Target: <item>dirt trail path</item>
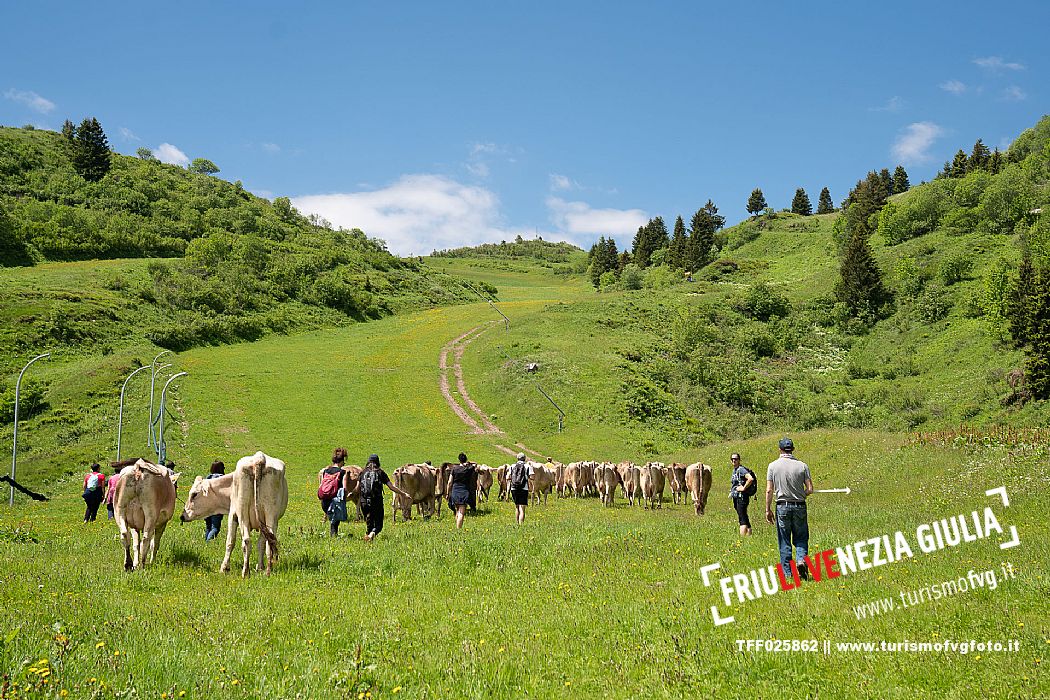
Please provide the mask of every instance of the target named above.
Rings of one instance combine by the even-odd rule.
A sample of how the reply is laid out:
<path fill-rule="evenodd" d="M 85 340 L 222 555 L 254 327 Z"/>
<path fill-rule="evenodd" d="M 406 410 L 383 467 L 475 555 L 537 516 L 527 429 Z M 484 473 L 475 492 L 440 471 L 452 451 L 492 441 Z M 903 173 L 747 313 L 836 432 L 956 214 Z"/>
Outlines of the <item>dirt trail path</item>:
<path fill-rule="evenodd" d="M 453 411 L 468 428 L 471 434 L 506 437 L 505 432 L 490 420 L 487 413 L 470 397 L 466 387 L 462 366 L 462 358 L 467 346 L 494 325 L 498 321 L 490 321 L 475 327 L 450 341 L 442 348 L 439 359 L 439 382 L 440 390 L 446 402 Z M 492 443 L 494 448 L 514 457 L 520 450 L 536 456 L 540 454 L 517 442 L 509 446 L 501 441 Z M 455 378 L 456 393 L 453 392 L 450 374 Z"/>

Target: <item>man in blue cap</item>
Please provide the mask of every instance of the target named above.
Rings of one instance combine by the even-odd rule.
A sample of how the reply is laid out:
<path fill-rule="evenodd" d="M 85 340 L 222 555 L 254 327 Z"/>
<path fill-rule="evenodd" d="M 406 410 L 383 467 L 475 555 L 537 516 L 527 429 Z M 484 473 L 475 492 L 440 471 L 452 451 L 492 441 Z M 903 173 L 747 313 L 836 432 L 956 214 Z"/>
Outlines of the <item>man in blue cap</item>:
<path fill-rule="evenodd" d="M 806 499 L 813 491 L 813 483 L 808 465 L 793 455 L 794 445 L 790 438 L 785 437 L 778 442 L 780 457 L 768 465 L 766 493 L 766 519 L 770 524 L 774 524 L 773 498 L 776 497 L 776 528 L 781 562 L 785 575 L 789 575 L 793 544 L 795 549 L 795 559 L 800 577 L 804 579 L 809 577 L 803 560 L 808 552 L 809 533 L 806 503 Z"/>

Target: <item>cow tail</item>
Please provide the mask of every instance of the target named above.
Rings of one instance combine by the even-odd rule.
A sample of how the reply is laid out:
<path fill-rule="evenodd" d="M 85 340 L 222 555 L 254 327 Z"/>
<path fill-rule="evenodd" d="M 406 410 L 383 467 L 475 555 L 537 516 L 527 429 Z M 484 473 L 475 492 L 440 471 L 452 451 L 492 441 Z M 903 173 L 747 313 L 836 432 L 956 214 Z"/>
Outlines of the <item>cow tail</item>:
<path fill-rule="evenodd" d="M 259 508 L 258 485 L 258 481 L 260 477 L 260 473 L 265 467 L 265 460 L 261 463 L 257 463 L 256 468 L 253 472 L 254 504 L 256 517 L 258 522 L 261 535 L 265 538 L 273 553 L 274 560 L 278 558 L 278 543 L 276 535 L 267 525 L 261 516 Z"/>

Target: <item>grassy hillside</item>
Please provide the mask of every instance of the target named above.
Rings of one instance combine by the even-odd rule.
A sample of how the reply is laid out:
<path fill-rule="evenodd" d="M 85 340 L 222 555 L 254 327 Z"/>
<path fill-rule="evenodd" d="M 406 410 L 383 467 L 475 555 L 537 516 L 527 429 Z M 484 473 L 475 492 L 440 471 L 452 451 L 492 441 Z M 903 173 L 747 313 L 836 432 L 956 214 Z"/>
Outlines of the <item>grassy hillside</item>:
<path fill-rule="evenodd" d="M 1013 443 L 913 445 L 903 436 L 862 430 L 819 430 L 795 435 L 800 455 L 812 465 L 818 488 L 851 486 L 853 495 L 816 495 L 810 517 L 814 548 L 835 547 L 986 505 L 985 489 L 1005 484 L 1011 492 L 1010 522 L 1021 529 L 1023 546 L 1005 553 L 989 540 L 752 602 L 726 627 L 713 627 L 708 614 L 718 595 L 701 583 L 698 568 L 717 561 L 730 573 L 773 563 L 776 539 L 752 505 L 757 536 L 741 541 L 726 498 L 726 454 L 735 449 L 758 471 L 773 456 L 771 435 L 660 454 L 716 465 L 708 515 L 698 519 L 687 504 L 650 512 L 623 504 L 607 510 L 594 499 L 558 501 L 530 509 L 525 528 L 514 527 L 511 506 L 490 502 L 458 532 L 446 513 L 432 521 L 391 524 L 372 546 L 360 541 L 361 525 L 351 524 L 348 536 L 329 541 L 315 497 L 317 472 L 337 444 L 349 448 L 353 462 L 376 450 L 389 468 L 407 461 L 449 458 L 461 450 L 488 464 L 503 461 L 493 436 L 467 434 L 437 391 L 437 354 L 447 341 L 498 315 L 479 303 L 423 311 L 339 329 L 194 350 L 174 358 L 190 375 L 181 384 L 168 437 L 174 460 L 191 476 L 215 459 L 231 460 L 260 447 L 288 461 L 290 507 L 281 525 L 282 560 L 272 578 L 239 579 L 217 573 L 222 543 L 203 543 L 200 523 L 168 528 L 155 569 L 127 576 L 111 523 L 80 524 L 79 476 L 52 482 L 53 502 L 0 510 L 0 556 L 8 563 L 0 617 L 0 666 L 24 697 L 48 696 L 66 688 L 72 697 L 134 693 L 160 697 L 268 696 L 325 698 L 370 693 L 372 697 L 541 697 L 680 696 L 702 691 L 718 697 L 777 695 L 787 682 L 799 697 L 1037 697 L 1043 692 L 1048 582 L 1040 567 L 1048 551 L 1046 446 Z M 571 414 L 564 433 L 557 435 L 549 412 L 530 395 L 485 395 L 484 351 L 467 350 L 465 373 L 470 391 L 513 439 L 557 458 L 646 458 L 616 425 Z M 530 320 L 568 314 L 593 293 L 581 281 L 550 273 L 517 275 L 497 268 L 511 330 L 495 325 L 475 343 L 562 348 L 565 327 Z M 833 641 L 1020 640 L 1020 652 L 981 655 L 833 653 L 818 655 L 737 652 L 736 640 L 774 637 Z M 860 621 L 853 608 L 888 595 L 1000 566 L 1006 558 L 1020 577 L 986 590 Z M 583 378 L 602 372 L 605 337 L 575 334 L 576 343 L 595 351 Z M 44 458 L 25 462 L 26 477 L 62 471 Z M 143 395 L 134 397 L 135 438 L 142 447 Z M 626 308 L 630 293 L 600 299 Z M 623 319 L 644 315 L 637 303 Z M 325 591 L 340 589 L 333 608 Z"/>

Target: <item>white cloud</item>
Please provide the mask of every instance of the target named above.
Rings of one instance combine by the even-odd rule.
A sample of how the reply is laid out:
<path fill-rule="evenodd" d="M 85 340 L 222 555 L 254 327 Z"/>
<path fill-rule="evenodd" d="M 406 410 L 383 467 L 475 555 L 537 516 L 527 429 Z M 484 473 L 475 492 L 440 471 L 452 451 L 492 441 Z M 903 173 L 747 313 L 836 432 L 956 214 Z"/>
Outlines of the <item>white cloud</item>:
<path fill-rule="evenodd" d="M 268 153 L 277 153 L 281 151 L 281 147 L 277 144 L 270 142 L 265 142 L 261 144 L 261 148 Z"/>
<path fill-rule="evenodd" d="M 994 71 L 1009 70 L 1017 71 L 1026 69 L 1023 64 L 1016 62 L 1008 62 L 999 56 L 990 56 L 973 59 L 973 63 L 983 68 Z"/>
<path fill-rule="evenodd" d="M 959 80 L 952 79 L 940 84 L 939 87 L 943 90 L 956 95 L 960 95 L 967 91 L 967 86 Z"/>
<path fill-rule="evenodd" d="M 154 150 L 154 154 L 157 159 L 163 163 L 184 166 L 189 163 L 189 158 L 182 151 L 172 144 L 166 143 L 162 143 Z"/>
<path fill-rule="evenodd" d="M 553 191 L 566 191 L 579 187 L 579 185 L 565 175 L 557 174 L 549 174 L 550 189 Z"/>
<path fill-rule="evenodd" d="M 403 175 L 397 182 L 381 189 L 358 192 L 300 196 L 293 198 L 293 205 L 305 214 L 316 214 L 343 228 L 360 228 L 369 235 L 386 240 L 389 250 L 400 255 L 425 254 L 437 249 L 474 245 L 513 238 L 514 234 L 503 228 L 498 197 L 493 192 L 481 187 L 465 185 L 444 176 L 427 174 Z"/>
<path fill-rule="evenodd" d="M 39 113 L 46 114 L 54 110 L 56 104 L 32 91 L 22 91 L 13 89 L 9 89 L 3 93 L 5 98 L 22 104 Z"/>
<path fill-rule="evenodd" d="M 925 121 L 913 123 L 907 126 L 895 141 L 891 149 L 893 156 L 900 162 L 904 164 L 913 164 L 927 162 L 931 157 L 929 150 L 935 140 L 944 133 L 943 128 L 932 122 Z"/>
<path fill-rule="evenodd" d="M 1019 86 L 1011 85 L 1004 90 L 1002 95 L 1003 99 L 1010 101 L 1022 101 L 1026 99 L 1027 95 Z"/>
<path fill-rule="evenodd" d="M 119 128 L 119 132 L 124 140 L 130 142 L 136 142 L 141 140 L 137 135 L 132 132 L 129 128 L 121 126 Z"/>
<path fill-rule="evenodd" d="M 870 108 L 870 111 L 881 111 L 894 113 L 898 112 L 903 108 L 905 103 L 901 97 L 897 96 L 894 96 L 889 99 L 885 105 L 878 107 Z"/>
<path fill-rule="evenodd" d="M 549 197 L 546 201 L 553 224 L 571 237 L 587 235 L 625 236 L 633 236 L 639 227 L 645 225 L 649 219 L 648 214 L 641 209 L 596 209 L 581 201 L 567 201 L 557 197 Z"/>
<path fill-rule="evenodd" d="M 490 168 L 487 163 L 478 161 L 480 162 L 471 162 L 466 164 L 467 171 L 477 177 L 484 178 L 488 177 L 490 173 Z"/>
<path fill-rule="evenodd" d="M 493 162 L 517 163 L 516 154 L 520 153 L 521 149 L 489 142 L 474 142 L 469 148 L 467 161 L 464 166 L 468 173 L 477 178 L 487 178 L 491 174 Z"/>

